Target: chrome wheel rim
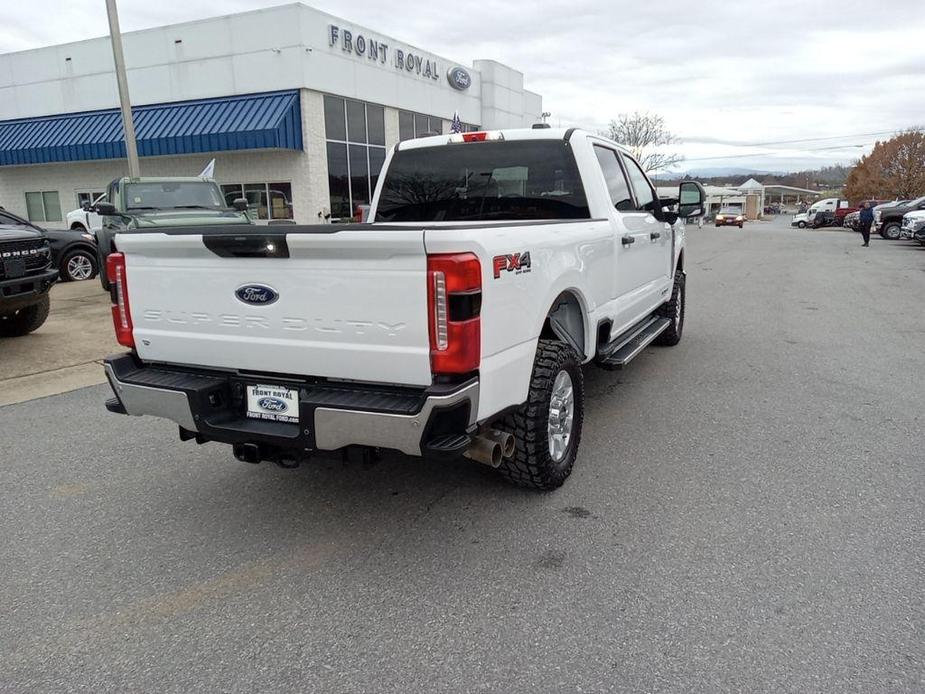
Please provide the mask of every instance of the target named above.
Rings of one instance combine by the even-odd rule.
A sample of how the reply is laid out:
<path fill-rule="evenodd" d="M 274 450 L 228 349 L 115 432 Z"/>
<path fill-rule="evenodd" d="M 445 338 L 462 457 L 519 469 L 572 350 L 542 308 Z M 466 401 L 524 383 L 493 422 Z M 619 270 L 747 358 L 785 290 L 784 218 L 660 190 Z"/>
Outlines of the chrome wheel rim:
<path fill-rule="evenodd" d="M 86 280 L 90 278 L 92 274 L 92 264 L 89 258 L 83 255 L 77 255 L 68 260 L 67 267 L 67 272 L 69 277 L 75 280 Z"/>
<path fill-rule="evenodd" d="M 574 391 L 572 379 L 567 371 L 563 370 L 557 374 L 554 382 L 550 401 L 548 423 L 548 445 L 551 458 L 556 462 L 560 462 L 567 456 L 571 437 L 574 412 Z"/>

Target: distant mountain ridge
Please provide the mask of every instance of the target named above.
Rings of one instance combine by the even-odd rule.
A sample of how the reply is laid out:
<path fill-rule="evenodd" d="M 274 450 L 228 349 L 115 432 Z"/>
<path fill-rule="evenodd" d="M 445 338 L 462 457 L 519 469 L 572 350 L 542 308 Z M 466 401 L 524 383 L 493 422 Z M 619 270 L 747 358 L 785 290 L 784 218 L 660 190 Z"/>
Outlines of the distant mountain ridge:
<path fill-rule="evenodd" d="M 785 172 L 778 172 L 748 168 L 736 167 L 707 167 L 703 168 L 697 168 L 688 170 L 682 173 L 670 172 L 672 177 L 680 175 L 691 177 L 705 177 L 740 176 L 744 179 L 756 176 L 779 175 L 785 175 Z"/>

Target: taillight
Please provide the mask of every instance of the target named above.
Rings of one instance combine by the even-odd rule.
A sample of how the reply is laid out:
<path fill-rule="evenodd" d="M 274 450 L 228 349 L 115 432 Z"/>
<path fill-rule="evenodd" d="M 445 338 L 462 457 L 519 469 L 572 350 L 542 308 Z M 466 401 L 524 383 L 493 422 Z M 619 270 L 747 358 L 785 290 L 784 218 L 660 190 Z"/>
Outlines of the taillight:
<path fill-rule="evenodd" d="M 111 306 L 112 315 L 117 342 L 126 347 L 134 348 L 133 328 L 129 305 L 126 276 L 125 259 L 124 254 L 116 252 L 111 254 L 107 257 L 106 266 L 107 277 L 110 284 Z"/>
<path fill-rule="evenodd" d="M 466 373 L 476 370 L 480 363 L 481 342 L 480 327 L 481 287 L 481 267 L 477 256 L 471 253 L 427 255 L 427 266 L 429 325 L 432 370 L 434 374 L 455 374 Z"/>

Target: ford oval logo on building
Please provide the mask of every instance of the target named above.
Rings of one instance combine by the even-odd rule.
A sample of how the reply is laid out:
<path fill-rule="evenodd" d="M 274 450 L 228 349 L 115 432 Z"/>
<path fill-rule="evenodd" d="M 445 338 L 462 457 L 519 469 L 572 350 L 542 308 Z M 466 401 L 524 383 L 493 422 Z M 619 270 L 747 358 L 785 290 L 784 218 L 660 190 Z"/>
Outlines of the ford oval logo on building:
<path fill-rule="evenodd" d="M 273 397 L 263 397 L 258 400 L 258 406 L 262 409 L 268 412 L 279 413 L 285 413 L 288 409 L 288 405 L 284 400 Z"/>
<path fill-rule="evenodd" d="M 250 284 L 239 287 L 235 293 L 238 299 L 244 303 L 252 305 L 268 305 L 278 301 L 279 295 L 275 290 L 268 286 L 259 284 Z"/>
<path fill-rule="evenodd" d="M 448 70 L 447 77 L 450 86 L 457 90 L 463 91 L 467 89 L 471 86 L 472 80 L 471 75 L 462 67 L 456 66 Z"/>

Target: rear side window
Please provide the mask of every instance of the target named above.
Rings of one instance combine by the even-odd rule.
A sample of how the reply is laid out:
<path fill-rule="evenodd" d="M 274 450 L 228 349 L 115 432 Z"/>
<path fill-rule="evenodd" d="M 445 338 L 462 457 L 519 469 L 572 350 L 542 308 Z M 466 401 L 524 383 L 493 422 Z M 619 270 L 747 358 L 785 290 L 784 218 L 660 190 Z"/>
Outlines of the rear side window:
<path fill-rule="evenodd" d="M 590 217 L 587 201 L 572 151 L 566 142 L 556 140 L 463 143 L 400 151 L 394 155 L 388 168 L 377 208 L 376 222 L 428 222 L 494 220 L 585 219 Z"/>

